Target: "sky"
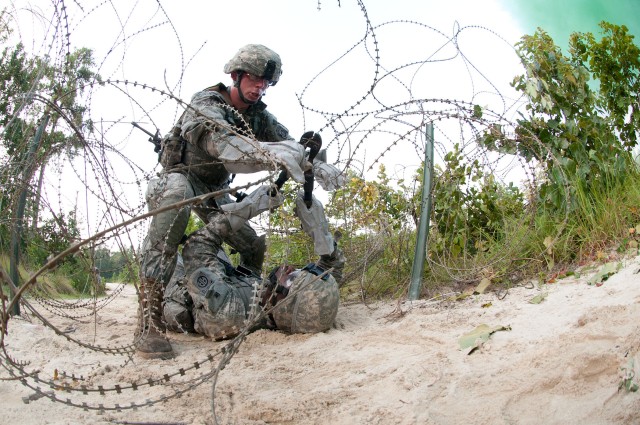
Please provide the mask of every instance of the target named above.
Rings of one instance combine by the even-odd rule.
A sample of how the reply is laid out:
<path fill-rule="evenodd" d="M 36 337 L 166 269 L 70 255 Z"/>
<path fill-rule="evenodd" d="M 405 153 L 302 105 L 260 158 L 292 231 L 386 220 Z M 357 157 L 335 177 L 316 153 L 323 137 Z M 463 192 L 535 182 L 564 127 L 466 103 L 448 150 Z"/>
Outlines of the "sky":
<path fill-rule="evenodd" d="M 410 0 L 382 1 L 364 1 L 366 15 L 356 0 L 275 0 L 271 1 L 247 0 L 238 5 L 236 1 L 170 1 L 159 3 L 153 0 L 100 2 L 92 0 L 67 3 L 68 15 L 58 33 L 70 33 L 71 47 L 89 47 L 94 50 L 101 76 L 106 79 L 135 81 L 168 90 L 186 102 L 194 92 L 219 82 L 230 83 L 230 77 L 222 73 L 223 64 L 244 44 L 255 43 L 264 44 L 279 53 L 283 61 L 284 74 L 278 85 L 270 89 L 264 99 L 269 108 L 296 138 L 305 131 L 318 129 L 327 123 L 322 114 L 303 113 L 298 100 L 299 95 L 308 107 L 319 111 L 340 112 L 355 104 L 370 89 L 376 70 L 367 50 L 374 48 L 372 37 L 352 51 L 342 57 L 367 34 L 366 17 L 376 29 L 376 40 L 382 65 L 389 70 L 412 61 L 433 60 L 432 65 L 411 71 L 402 77 L 413 81 L 411 89 L 417 97 L 470 99 L 475 94 L 468 81 L 463 83 L 466 65 L 456 55 L 450 40 L 455 31 L 465 26 L 482 26 L 487 29 L 467 29 L 457 40 L 470 61 L 493 83 L 499 82 L 506 86 L 516 72 L 517 60 L 509 44 L 517 41 L 520 32 L 496 0 L 431 2 Z M 144 111 L 114 90 L 105 89 L 93 95 L 91 101 L 93 120 L 98 121 L 135 120 L 166 133 L 179 113 L 174 103 L 153 95 L 130 92 L 144 106 Z M 50 47 L 53 29 L 44 25 L 28 32 L 35 20 L 33 12 L 21 11 L 19 15 L 23 39 L 33 51 L 51 54 L 50 50 L 66 47 L 58 40 Z M 406 101 L 408 96 L 388 79 L 379 88 L 388 85 L 382 101 L 387 104 Z M 145 162 L 144 167 L 153 166 L 154 156 L 134 155 Z M 51 17 L 51 9 L 43 9 L 37 13 Z M 26 5 L 29 1 L 11 0 L 13 5 Z"/>
<path fill-rule="evenodd" d="M 410 178 L 423 159 L 421 150 L 398 140 L 403 128 L 397 121 L 419 119 L 413 99 L 430 99 L 419 106 L 441 112 L 449 100 L 478 104 L 500 116 L 515 115 L 519 98 L 508 83 L 523 71 L 512 46 L 523 36 L 542 26 L 562 48 L 571 31 L 598 31 L 599 20 L 628 25 L 637 38 L 640 1 L 634 0 L 447 0 L 363 0 L 246 0 L 242 1 L 200 0 L 165 1 L 149 0 L 73 1 L 64 3 L 9 0 L 9 11 L 13 19 L 14 35 L 34 54 L 61 57 L 65 50 L 86 47 L 93 49 L 98 71 L 103 79 L 135 82 L 163 90 L 186 102 L 197 91 L 220 82 L 230 83 L 230 77 L 221 71 L 239 47 L 249 43 L 262 43 L 279 53 L 283 62 L 283 75 L 279 83 L 267 91 L 264 101 L 295 138 L 307 130 L 321 130 L 331 161 L 343 166 L 352 157 L 351 168 L 375 174 L 378 163 L 384 163 L 392 176 Z M 117 151 L 109 156 L 113 167 L 110 182 L 133 209 L 143 207 L 144 179 L 156 170 L 157 158 L 145 136 L 129 124 L 134 120 L 152 131 L 168 132 L 181 110 L 174 99 L 138 85 L 115 83 L 90 90 L 90 112 L 102 135 Z M 451 123 L 439 122 L 435 138 L 440 142 L 437 154 L 441 157 L 461 136 L 449 133 Z M 70 203 L 90 204 L 91 193 L 81 189 L 61 194 Z M 86 212 L 85 220 L 91 231 L 105 226 L 104 212 Z M 79 163 L 68 178 L 97 184 Z M 407 104 L 390 110 L 405 114 L 391 121 L 389 111 L 377 112 L 387 106 Z M 344 114 L 348 116 L 327 127 L 327 114 Z M 359 103 L 376 81 L 375 97 Z M 53 194 L 59 185 L 59 176 L 48 182 Z M 336 127 L 346 133 L 334 142 Z M 378 56 L 380 67 L 376 68 L 373 58 Z M 368 22 L 375 31 L 368 32 Z"/>
<path fill-rule="evenodd" d="M 570 34 L 574 32 L 590 32 L 596 35 L 600 34 L 599 23 L 603 20 L 614 24 L 627 26 L 636 39 L 636 45 L 640 36 L 640 1 L 636 0 L 513 0 L 502 0 L 501 4 L 512 17 L 525 34 L 531 34 L 539 27 L 550 33 L 557 45 L 566 49 Z"/>

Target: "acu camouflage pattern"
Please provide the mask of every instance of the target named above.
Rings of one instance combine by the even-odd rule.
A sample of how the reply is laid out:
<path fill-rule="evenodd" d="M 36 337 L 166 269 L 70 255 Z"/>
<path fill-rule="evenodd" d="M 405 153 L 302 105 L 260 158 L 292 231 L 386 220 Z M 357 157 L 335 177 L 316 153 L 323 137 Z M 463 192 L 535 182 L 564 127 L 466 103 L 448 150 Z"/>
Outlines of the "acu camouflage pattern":
<path fill-rule="evenodd" d="M 335 250 L 335 244 L 333 236 L 329 231 L 329 227 L 323 207 L 320 201 L 313 194 L 311 207 L 307 207 L 304 200 L 304 190 L 298 192 L 295 202 L 294 214 L 299 218 L 303 231 L 310 236 L 314 244 L 314 252 L 318 255 L 329 255 Z"/>
<path fill-rule="evenodd" d="M 225 237 L 233 233 L 229 221 L 223 213 L 210 217 L 207 224 L 199 229 L 190 234 L 183 246 L 182 253 L 185 264 L 185 274 L 188 277 L 197 270 L 203 267 L 207 267 L 213 270 L 220 275 L 226 275 L 227 269 L 219 257 Z"/>
<path fill-rule="evenodd" d="M 161 148 L 159 156 L 159 161 L 163 168 L 163 169 L 167 170 L 183 163 L 184 150 L 186 145 L 185 141 L 181 138 L 180 133 L 181 131 L 179 127 L 174 126 L 169 134 L 166 135 L 161 141 Z"/>
<path fill-rule="evenodd" d="M 278 81 L 282 73 L 282 63 L 279 55 L 272 50 L 263 45 L 257 44 L 251 44 L 241 47 L 230 61 L 224 67 L 224 72 L 228 74 L 238 70 L 247 72 L 259 77 L 263 77 L 267 78 L 274 83 Z M 265 74 L 268 70 L 268 62 L 273 60 L 275 67 L 271 76 Z"/>
<path fill-rule="evenodd" d="M 338 284 L 340 288 L 344 283 L 343 270 L 346 262 L 346 258 L 343 252 L 334 240 L 334 250 L 331 254 L 327 255 L 321 255 L 317 263 L 318 266 L 324 270 L 332 269 L 331 274 Z"/>
<path fill-rule="evenodd" d="M 194 320 L 194 327 L 196 332 L 217 339 L 224 339 L 236 336 L 258 312 L 258 297 L 261 286 L 259 279 L 250 277 L 235 276 L 226 274 L 221 274 L 218 269 L 200 268 L 190 275 L 187 281 L 187 289 L 193 301 L 192 313 Z"/>
<path fill-rule="evenodd" d="M 287 130 L 275 117 L 265 110 L 266 105 L 260 102 L 247 110 L 243 117 L 229 105 L 222 94 L 227 89 L 223 84 L 193 95 L 192 106 L 199 112 L 189 109 L 170 133 L 174 139 L 179 127 L 184 145 L 180 152 L 182 162 L 164 170 L 158 179 L 151 179 L 147 189 L 147 202 L 150 210 L 169 205 L 193 197 L 227 188 L 230 174 L 219 160 L 207 152 L 207 144 L 214 144 L 226 137 L 237 137 L 232 131 L 223 129 L 229 127 L 244 131 L 262 141 L 275 142 L 291 139 Z M 186 229 L 191 210 L 202 220 L 207 223 L 209 214 L 214 213 L 221 204 L 233 202 L 227 194 L 210 200 L 198 206 L 169 210 L 157 215 L 152 219 L 147 236 L 143 244 L 140 269 L 141 277 L 153 279 L 166 285 L 173 273 L 179 243 Z M 239 252 L 249 267 L 260 269 L 264 250 L 264 241 L 260 240 L 256 232 L 248 224 L 224 240 Z M 210 123 L 217 120 L 224 125 L 212 132 Z M 185 139 L 184 128 L 190 129 Z"/>
<path fill-rule="evenodd" d="M 149 226 L 147 234 L 142 246 L 140 272 L 141 276 L 164 284 L 168 283 L 175 270 L 178 247 L 188 223 L 191 208 L 184 207 L 180 209 L 174 209 L 163 212 L 154 216 Z M 195 192 L 184 175 L 175 173 L 163 175 L 159 178 L 151 179 L 147 187 L 146 198 L 149 211 L 195 196 Z"/>
<path fill-rule="evenodd" d="M 227 88 L 224 84 L 220 83 L 193 95 L 190 104 L 191 108 L 187 109 L 179 121 L 177 126 L 181 129 L 181 136 L 185 142 L 184 149 L 181 153 L 182 159 L 182 166 L 176 168 L 195 177 L 208 185 L 218 186 L 224 184 L 229 178 L 230 174 L 215 154 L 223 145 L 243 136 L 263 142 L 278 142 L 292 139 L 286 127 L 278 122 L 277 118 L 266 110 L 266 105 L 261 101 L 249 107 L 242 114 L 232 107 L 227 92 Z"/>
<path fill-rule="evenodd" d="M 140 273 L 143 278 L 149 278 L 166 285 L 173 275 L 176 263 L 178 248 L 188 224 L 189 217 L 192 210 L 202 220 L 206 222 L 220 214 L 218 206 L 234 202 L 226 194 L 214 200 L 208 200 L 198 205 L 165 211 L 154 216 L 150 223 L 147 234 L 142 246 L 141 257 Z M 188 176 L 181 173 L 162 173 L 159 178 L 150 179 L 147 187 L 146 198 L 149 211 L 222 188 L 208 188 L 200 182 L 195 180 L 189 181 Z M 226 242 L 241 254 L 242 261 L 246 261 L 250 265 L 261 269 L 261 259 L 264 255 L 264 238 L 260 238 L 251 226 L 247 224 L 232 234 L 224 235 L 222 241 Z"/>
<path fill-rule="evenodd" d="M 192 302 L 191 313 L 193 317 L 195 331 L 215 339 L 226 339 L 238 334 L 256 313 L 257 304 L 254 300 L 261 287 L 260 280 L 249 272 L 244 275 L 232 266 L 231 262 L 222 249 L 222 242 L 228 235 L 235 235 L 228 220 L 223 213 L 210 218 L 209 223 L 190 235 L 183 248 L 182 254 L 185 265 L 185 285 Z M 264 250 L 264 238 L 257 238 L 259 242 Z"/>
<path fill-rule="evenodd" d="M 253 277 L 241 276 L 228 267 L 198 269 L 187 278 L 182 274 L 179 260 L 176 272 L 165 292 L 164 320 L 167 324 L 167 329 L 176 332 L 195 332 L 220 340 L 234 337 L 251 321 L 257 316 L 261 309 L 259 300 L 265 296 L 266 289 L 259 278 Z M 289 275 L 287 285 L 291 295 L 275 294 L 278 303 L 271 313 L 272 323 L 265 319 L 255 323 L 251 330 L 263 328 L 274 329 L 289 333 L 312 333 L 323 332 L 330 329 L 335 319 L 339 304 L 339 294 L 338 285 L 330 274 L 318 280 L 316 275 L 305 270 L 297 270 Z"/>
<path fill-rule="evenodd" d="M 175 271 L 164 291 L 163 317 L 167 330 L 183 333 L 195 333 L 193 314 L 192 313 L 193 302 L 184 283 L 185 274 L 182 256 L 178 254 Z"/>
<path fill-rule="evenodd" d="M 279 330 L 290 333 L 314 333 L 323 332 L 331 328 L 337 314 L 339 303 L 339 289 L 336 280 L 328 274 L 321 278 L 306 270 L 298 270 L 291 273 L 289 277 L 291 280 L 288 295 L 276 305 L 272 313 L 275 324 Z"/>

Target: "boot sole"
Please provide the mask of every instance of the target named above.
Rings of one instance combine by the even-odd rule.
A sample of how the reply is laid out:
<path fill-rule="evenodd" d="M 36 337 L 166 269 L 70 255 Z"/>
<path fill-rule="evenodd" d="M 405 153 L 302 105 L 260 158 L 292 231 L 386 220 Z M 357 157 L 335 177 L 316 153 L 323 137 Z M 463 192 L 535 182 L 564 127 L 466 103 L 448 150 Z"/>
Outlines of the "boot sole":
<path fill-rule="evenodd" d="M 175 357 L 175 353 L 174 351 L 166 352 L 145 352 L 137 350 L 136 353 L 139 356 L 145 359 L 157 359 L 166 360 L 171 359 Z"/>

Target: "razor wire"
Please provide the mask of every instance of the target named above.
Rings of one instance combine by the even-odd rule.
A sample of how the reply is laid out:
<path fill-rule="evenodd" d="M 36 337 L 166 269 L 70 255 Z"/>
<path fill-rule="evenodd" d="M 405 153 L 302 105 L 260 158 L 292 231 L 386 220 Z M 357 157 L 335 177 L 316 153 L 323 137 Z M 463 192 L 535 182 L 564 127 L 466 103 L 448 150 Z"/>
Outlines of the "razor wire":
<path fill-rule="evenodd" d="M 108 53 L 96 63 L 104 79 L 80 86 L 92 126 L 79 125 L 53 98 L 34 89 L 11 117 L 16 120 L 27 110 L 49 110 L 58 115 L 65 131 L 75 134 L 78 147 L 62 146 L 55 155 L 38 159 L 43 167 L 50 161 L 57 170 L 47 170 L 46 196 L 40 202 L 51 215 L 63 217 L 72 200 L 66 186 L 73 179 L 78 193 L 83 192 L 84 205 L 76 203 L 75 208 L 85 211 L 84 236 L 61 253 L 54 253 L 46 264 L 16 289 L 27 316 L 53 331 L 56 338 L 62 338 L 80 349 L 101 353 L 130 368 L 136 344 L 104 345 L 95 342 L 96 335 L 71 336 L 55 321 L 94 318 L 122 293 L 122 284 L 104 298 L 87 300 L 62 300 L 37 288 L 38 279 L 56 269 L 68 255 L 84 256 L 91 264 L 91 248 L 105 245 L 123 251 L 134 246 L 133 265 L 145 231 L 146 220 L 161 210 L 145 212 L 144 186 L 160 170 L 154 160 L 133 155 L 141 141 L 130 122 L 143 121 L 153 129 L 167 129 L 189 104 L 180 94 L 189 65 L 199 54 L 201 47 L 188 59 L 178 29 L 159 0 L 138 27 L 128 25 L 140 11 L 139 3 L 128 8 L 109 1 L 96 2 L 53 0 L 48 8 L 31 7 L 30 14 L 44 25 L 39 48 L 61 69 L 72 53 L 72 36 L 94 17 L 115 7 L 119 32 Z M 433 122 L 436 132 L 435 150 L 439 164 L 455 144 L 469 163 L 477 160 L 483 170 L 506 182 L 515 171 L 526 191 L 536 186 L 536 168 L 520 159 L 490 152 L 476 143 L 477 137 L 495 125 L 513 131 L 513 120 L 523 99 L 502 93 L 492 79 L 474 63 L 462 45 L 466 39 L 477 35 L 490 36 L 490 42 L 515 54 L 512 47 L 497 32 L 485 27 L 455 25 L 451 34 L 415 20 L 396 20 L 380 23 L 371 22 L 364 1 L 356 0 L 364 28 L 362 36 L 344 51 L 335 51 L 335 60 L 319 70 L 296 96 L 305 129 L 308 123 L 318 124 L 336 165 L 366 179 L 382 164 L 392 164 L 404 172 L 406 157 L 424 158 L 424 127 Z M 215 419 L 215 390 L 218 376 L 246 338 L 255 321 L 247 324 L 238 336 L 218 348 L 202 347 L 206 354 L 193 363 L 139 381 L 111 383 L 96 382 L 95 375 L 90 381 L 71 370 L 46 371 L 34 366 L 34 359 L 25 353 L 11 353 L 11 333 L 0 332 L 0 363 L 6 374 L 1 379 L 17 380 L 43 398 L 85 410 L 118 411 L 143 408 L 184 395 L 205 383 L 212 384 L 212 411 Z M 178 44 L 179 78 L 165 86 L 127 78 L 125 54 L 128 47 L 143 35 L 166 30 Z M 444 63 L 456 63 L 471 84 L 465 98 L 429 97 L 420 87 L 426 69 Z M 384 44 L 391 30 L 426 35 L 435 42 L 421 50 L 423 57 L 387 64 Z M 510 252 L 507 248 L 479 262 L 452 265 L 444 253 L 427 259 L 430 266 L 440 268 L 458 281 L 467 281 Z M 0 151 L 2 180 L 12 184 L 11 194 L 23 188 L 33 195 L 33 181 L 21 181 L 18 171 L 28 166 L 27 159 Z M 352 99 L 338 109 L 322 101 L 317 93 L 329 90 L 337 68 L 341 79 L 353 79 L 357 71 L 360 87 L 341 94 Z M 350 258 L 350 279 L 377 259 L 384 248 L 381 238 L 373 236 L 361 259 Z M 227 190 L 186 200 L 165 208 L 196 204 L 210 197 L 246 189 L 274 180 L 278 168 L 275 162 L 272 172 Z M 161 385 L 166 390 L 163 395 L 141 401 L 130 393 Z M 11 329 L 11 303 L 2 295 L 1 330 Z M 356 71 L 342 65 L 355 55 L 365 59 Z M 123 106 L 106 114 L 102 101 L 113 98 Z M 82 396 L 109 396 L 109 402 L 79 401 Z M 118 66 L 109 69 L 107 65 L 117 53 L 122 56 Z M 483 106 L 481 117 L 476 106 L 487 99 L 498 99 L 489 106 Z M 1 264 L 2 280 L 13 285 Z M 15 206 L 16 200 L 3 196 L 1 200 Z M 8 9 L 9 16 L 18 16 L 18 9 Z M 62 83 L 72 76 L 58 75 Z M 515 239 L 508 242 L 514 246 L 523 242 Z M 267 231 L 282 231 L 271 228 L 267 219 Z M 525 217 L 520 225 L 529 226 Z M 59 377 L 71 382 L 61 384 Z M 439 190 L 437 178 L 433 190 Z"/>

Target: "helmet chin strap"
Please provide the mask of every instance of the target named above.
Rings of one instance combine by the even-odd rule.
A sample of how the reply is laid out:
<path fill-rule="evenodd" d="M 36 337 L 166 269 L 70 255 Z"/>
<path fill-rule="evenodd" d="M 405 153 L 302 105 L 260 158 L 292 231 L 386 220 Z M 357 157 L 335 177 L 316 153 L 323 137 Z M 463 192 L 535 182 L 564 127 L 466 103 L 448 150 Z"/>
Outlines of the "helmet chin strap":
<path fill-rule="evenodd" d="M 240 86 L 241 79 L 243 78 L 244 74 L 244 72 L 240 72 L 237 79 L 234 83 L 234 86 L 237 88 L 240 99 L 246 104 L 251 105 L 255 104 L 259 101 L 260 97 L 258 100 L 254 101 L 250 101 L 246 99 L 244 95 Z"/>

